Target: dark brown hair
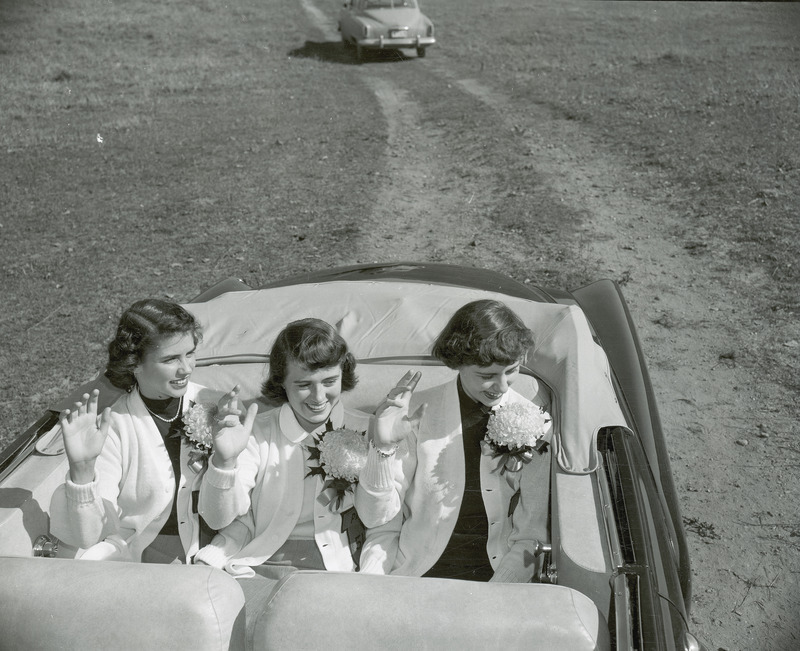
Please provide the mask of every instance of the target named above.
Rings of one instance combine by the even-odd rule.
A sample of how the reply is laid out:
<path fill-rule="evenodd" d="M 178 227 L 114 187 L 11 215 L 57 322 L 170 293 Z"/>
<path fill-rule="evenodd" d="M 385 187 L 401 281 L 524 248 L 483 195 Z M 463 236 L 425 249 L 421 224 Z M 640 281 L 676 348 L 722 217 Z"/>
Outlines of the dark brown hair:
<path fill-rule="evenodd" d="M 196 345 L 202 338 L 201 326 L 193 315 L 177 303 L 158 299 L 144 299 L 133 304 L 120 317 L 115 336 L 108 345 L 108 359 L 105 375 L 113 385 L 121 389 L 130 390 L 136 383 L 133 371 L 142 361 L 147 352 L 158 345 L 163 339 L 182 334 L 191 334 Z"/>
<path fill-rule="evenodd" d="M 432 354 L 450 368 L 457 369 L 466 365 L 474 365 L 484 367 L 494 364 L 502 364 L 509 365 L 525 359 L 527 352 L 534 344 L 533 334 L 516 314 L 502 302 L 485 299 L 469 303 L 458 309 L 434 342 Z"/>
<path fill-rule="evenodd" d="M 340 365 L 342 372 L 342 391 L 349 391 L 357 385 L 355 357 L 349 352 L 346 342 L 332 326 L 323 320 L 312 318 L 307 318 L 289 323 L 278 335 L 271 349 L 269 375 L 262 387 L 262 395 L 270 402 L 285 403 L 288 399 L 284 386 L 289 361 L 294 361 L 311 371 Z"/>

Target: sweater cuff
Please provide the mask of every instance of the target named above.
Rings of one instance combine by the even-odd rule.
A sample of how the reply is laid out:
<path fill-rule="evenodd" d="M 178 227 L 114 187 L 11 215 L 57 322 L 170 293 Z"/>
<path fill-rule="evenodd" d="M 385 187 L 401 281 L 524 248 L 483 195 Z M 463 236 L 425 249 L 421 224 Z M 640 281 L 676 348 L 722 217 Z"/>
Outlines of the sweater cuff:
<path fill-rule="evenodd" d="M 521 574 L 509 568 L 501 566 L 490 579 L 490 582 L 513 583 L 527 583 L 531 581 L 532 577 L 527 575 L 527 573 Z"/>
<path fill-rule="evenodd" d="M 84 484 L 76 484 L 67 478 L 65 482 L 65 491 L 67 499 L 80 505 L 94 503 L 97 492 L 97 480 Z"/>
<path fill-rule="evenodd" d="M 208 565 L 219 569 L 223 569 L 228 556 L 223 550 L 212 543 L 200 549 L 196 554 L 193 561 L 195 564 L 199 561 Z"/>
<path fill-rule="evenodd" d="M 379 454 L 374 447 L 370 446 L 365 466 L 360 473 L 359 482 L 366 490 L 373 492 L 379 492 L 389 490 L 393 488 L 393 475 L 392 462 L 394 455 L 389 457 L 385 457 Z"/>
<path fill-rule="evenodd" d="M 212 487 L 219 489 L 226 490 L 234 487 L 236 476 L 236 468 L 228 470 L 217 468 L 210 458 L 204 475 L 203 480 L 208 482 Z"/>

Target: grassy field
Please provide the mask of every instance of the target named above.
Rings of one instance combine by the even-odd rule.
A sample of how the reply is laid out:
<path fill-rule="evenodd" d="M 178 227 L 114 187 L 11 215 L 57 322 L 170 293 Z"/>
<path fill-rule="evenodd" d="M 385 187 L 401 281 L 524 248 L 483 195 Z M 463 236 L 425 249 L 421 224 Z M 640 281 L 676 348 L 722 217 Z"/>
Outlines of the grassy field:
<path fill-rule="evenodd" d="M 292 257 L 295 229 L 323 214 L 336 219 L 345 185 L 333 177 L 323 197 L 307 190 L 325 182 L 333 165 L 316 165 L 324 154 L 330 161 L 345 155 L 342 143 L 327 143 L 330 115 L 341 115 L 353 130 L 358 95 L 341 95 L 332 113 L 322 82 L 323 66 L 309 59 L 286 57 L 302 40 L 305 16 L 297 4 L 280 4 L 268 12 L 262 3 L 244 1 L 224 10 L 212 3 L 107 3 L 79 0 L 66 3 L 3 3 L 0 28 L 3 93 L 0 99 L 3 201 L 0 252 L 4 282 L 0 361 L 8 371 L 0 383 L 0 402 L 7 414 L 0 441 L 7 441 L 66 388 L 86 380 L 102 365 L 105 344 L 122 309 L 139 297 L 154 295 L 184 300 L 227 275 L 239 275 L 257 284 L 302 268 L 323 266 L 322 258 Z M 360 150 L 368 158 L 370 142 L 364 141 Z"/>
<path fill-rule="evenodd" d="M 380 165 L 381 133 L 363 126 L 377 110 L 353 78 L 356 68 L 308 50 L 309 26 L 301 4 L 241 1 L 225 6 L 207 2 L 101 3 L 94 0 L 26 3 L 3 1 L 0 21 L 2 76 L 2 206 L 3 339 L 0 360 L 8 371 L 0 387 L 0 401 L 7 414 L 0 441 L 20 430 L 51 399 L 97 370 L 113 319 L 133 299 L 154 293 L 184 299 L 229 273 L 257 284 L 299 270 L 357 260 L 346 244 L 371 193 L 352 193 L 352 178 L 364 177 L 364 166 Z M 457 68 L 500 76 L 511 94 L 587 124 L 598 143 L 628 156 L 650 183 L 669 188 L 673 206 L 685 213 L 685 238 L 695 240 L 699 251 L 722 250 L 741 269 L 763 272 L 770 283 L 758 287 L 758 299 L 774 318 L 788 318 L 797 308 L 799 151 L 797 7 L 784 5 L 704 5 L 606 3 L 531 7 L 526 3 L 459 2 L 459 12 L 440 0 L 426 7 L 443 35 L 435 54 Z M 316 251 L 293 257 L 298 231 L 325 231 Z M 333 66 L 343 93 L 328 81 Z"/>
<path fill-rule="evenodd" d="M 486 47 L 457 41 L 443 45 L 451 58 L 503 77 L 511 93 L 551 107 L 566 118 L 586 123 L 599 144 L 607 145 L 625 155 L 655 182 L 671 188 L 673 205 L 686 212 L 686 234 L 702 238 L 718 234 L 737 262 L 748 267 L 761 263 L 774 283 L 772 298 L 775 306 L 796 308 L 798 279 L 798 209 L 800 205 L 800 149 L 797 145 L 800 122 L 800 76 L 796 73 L 799 51 L 800 8 L 783 5 L 702 3 L 690 7 L 683 3 L 594 3 L 549 7 L 540 20 L 530 19 L 537 10 L 514 3 L 465 14 L 444 24 L 448 32 L 470 33 L 478 14 L 487 34 L 497 34 L 497 40 Z"/>

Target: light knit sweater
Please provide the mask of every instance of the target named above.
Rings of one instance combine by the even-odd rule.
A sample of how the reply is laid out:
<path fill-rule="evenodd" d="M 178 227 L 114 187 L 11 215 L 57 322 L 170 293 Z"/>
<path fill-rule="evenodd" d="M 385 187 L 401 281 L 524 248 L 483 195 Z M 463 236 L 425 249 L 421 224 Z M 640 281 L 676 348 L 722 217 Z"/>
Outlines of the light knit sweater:
<path fill-rule="evenodd" d="M 85 559 L 141 561 L 142 552 L 153 542 L 169 516 L 175 492 L 175 479 L 172 465 L 160 433 L 138 392 L 134 390 L 119 397 L 112 407 L 109 434 L 95 466 L 95 480 L 87 484 L 75 484 L 68 478 L 53 494 L 50 512 L 52 533 L 67 544 L 81 548 L 78 556 Z M 196 474 L 188 465 L 189 446 L 184 442 L 181 447 L 180 461 L 181 475 L 178 482 L 177 505 L 180 538 L 189 563 L 198 548 L 199 524 L 197 515 L 191 512 L 192 492 L 199 489 L 203 472 Z M 222 394 L 190 383 L 183 402 L 185 413 L 191 402 L 216 402 Z"/>
<path fill-rule="evenodd" d="M 236 577 L 249 577 L 255 575 L 251 567 L 264 563 L 289 539 L 296 527 L 302 510 L 306 469 L 303 447 L 309 434 L 298 423 L 290 406 L 285 404 L 279 408 L 260 414 L 256 419 L 248 447 L 241 453 L 233 470 L 218 469 L 211 461 L 200 491 L 199 510 L 210 527 L 221 530 L 213 541 L 198 552 L 196 559 L 225 570 Z M 352 571 L 355 567 L 349 548 L 347 534 L 342 531 L 341 513 L 352 506 L 352 496 L 348 493 L 342 504 L 336 506 L 334 489 L 328 488 L 322 498 L 323 479 L 317 474 L 313 519 L 315 540 L 327 570 Z M 330 419 L 334 428 L 345 427 L 359 431 L 367 431 L 370 415 L 346 408 L 338 403 L 333 408 Z"/>
<path fill-rule="evenodd" d="M 364 524 L 372 529 L 361 555 L 361 572 L 422 576 L 435 564 L 448 544 L 457 520 L 465 488 L 465 467 L 459 402 L 456 379 L 414 395 L 411 413 L 421 404 L 426 402 L 427 408 L 416 437 L 412 434 L 401 443 L 394 458 L 382 459 L 372 449 L 356 490 L 356 506 Z M 492 581 L 513 582 L 528 582 L 538 570 L 540 557 L 534 555 L 537 543 L 549 541 L 548 511 L 551 453 L 538 454 L 518 472 L 499 472 L 500 459 L 483 454 L 480 463 L 481 488 L 489 526 L 487 553 L 494 571 Z M 505 395 L 501 404 L 528 400 L 511 389 Z M 548 410 L 546 392 L 539 390 L 534 403 Z M 520 498 L 512 516 L 508 513 L 511 499 L 519 490 Z"/>

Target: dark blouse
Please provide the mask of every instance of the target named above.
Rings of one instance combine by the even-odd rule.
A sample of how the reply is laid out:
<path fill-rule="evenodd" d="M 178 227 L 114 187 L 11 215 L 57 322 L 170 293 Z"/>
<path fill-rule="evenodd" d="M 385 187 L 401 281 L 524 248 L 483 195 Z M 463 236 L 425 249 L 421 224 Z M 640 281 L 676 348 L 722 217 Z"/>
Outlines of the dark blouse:
<path fill-rule="evenodd" d="M 452 578 L 477 581 L 488 581 L 494 573 L 489 560 L 486 549 L 488 538 L 488 518 L 483 501 L 480 481 L 481 441 L 485 436 L 486 428 L 491 410 L 467 396 L 463 389 L 459 380 L 457 384 L 460 408 L 465 461 L 465 489 L 457 521 L 451 538 L 438 561 L 425 575 L 429 577 Z"/>
<path fill-rule="evenodd" d="M 175 491 L 177 491 L 178 482 L 181 474 L 180 463 L 181 442 L 180 429 L 183 424 L 182 418 L 178 418 L 171 422 L 166 422 L 152 415 L 154 413 L 168 420 L 174 416 L 179 408 L 180 398 L 171 398 L 156 400 L 141 396 L 147 408 L 152 412 L 151 417 L 162 437 L 173 468 L 175 479 Z M 173 492 L 172 506 L 168 518 L 160 532 L 161 535 L 178 535 L 177 501 Z"/>

